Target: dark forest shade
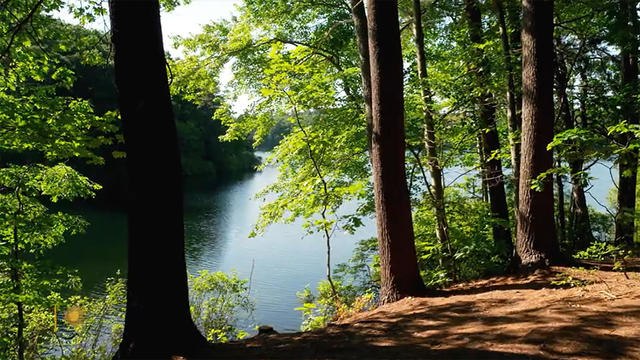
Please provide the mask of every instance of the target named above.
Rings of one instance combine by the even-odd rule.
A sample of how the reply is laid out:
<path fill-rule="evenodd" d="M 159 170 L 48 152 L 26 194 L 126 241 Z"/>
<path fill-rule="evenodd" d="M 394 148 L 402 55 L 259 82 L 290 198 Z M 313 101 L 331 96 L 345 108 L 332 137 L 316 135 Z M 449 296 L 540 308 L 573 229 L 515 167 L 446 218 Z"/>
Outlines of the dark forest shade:
<path fill-rule="evenodd" d="M 554 206 L 552 176 L 546 176 L 541 192 L 531 188 L 533 180 L 553 166 L 553 156 L 551 151 L 547 150 L 547 146 L 553 139 L 554 114 L 553 91 L 554 81 L 552 67 L 553 51 L 553 0 L 523 0 L 522 61 L 522 76 L 523 90 L 521 156 L 516 248 L 521 267 L 527 269 L 546 267 L 558 259 L 559 251 L 554 221 Z"/>
<path fill-rule="evenodd" d="M 167 358 L 173 355 L 187 355 L 205 342 L 191 319 L 188 300 L 188 289 L 184 250 L 183 209 L 181 167 L 167 77 L 160 22 L 158 1 L 139 1 L 111 0 L 112 40 L 115 52 L 115 75 L 126 146 L 128 175 L 130 186 L 128 205 L 128 274 L 127 307 L 124 333 L 117 358 Z"/>
<path fill-rule="evenodd" d="M 425 289 L 417 265 L 409 196 L 405 175 L 404 105 L 403 100 L 403 70 L 397 5 L 396 1 L 373 0 L 367 2 L 372 92 L 372 148 L 371 155 L 378 239 L 380 259 L 381 286 L 380 299 L 381 303 L 394 302 L 404 297 L 424 294 Z"/>

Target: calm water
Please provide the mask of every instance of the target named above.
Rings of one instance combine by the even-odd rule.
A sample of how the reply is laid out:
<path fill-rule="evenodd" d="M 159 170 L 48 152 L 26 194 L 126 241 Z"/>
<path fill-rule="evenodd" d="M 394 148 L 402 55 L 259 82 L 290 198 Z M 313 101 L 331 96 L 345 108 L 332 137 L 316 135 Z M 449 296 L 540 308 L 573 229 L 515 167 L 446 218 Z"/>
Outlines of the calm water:
<path fill-rule="evenodd" d="M 244 179 L 231 184 L 208 190 L 187 190 L 185 197 L 185 215 L 186 257 L 188 270 L 192 273 L 205 269 L 212 271 L 236 271 L 242 279 L 251 277 L 251 296 L 256 301 L 255 324 L 270 324 L 280 331 L 298 331 L 301 321 L 300 313 L 292 309 L 298 306 L 296 292 L 307 286 L 314 288 L 317 282 L 325 278 L 325 253 L 324 242 L 320 234 L 303 236 L 301 222 L 272 225 L 263 235 L 253 238 L 247 237 L 258 217 L 261 200 L 253 198 L 256 193 L 276 180 L 278 170 L 270 166 L 263 171 L 249 175 Z M 126 214 L 121 212 L 91 210 L 82 214 L 92 224 L 85 235 L 71 239 L 53 254 L 54 262 L 79 270 L 87 292 L 95 291 L 107 276 L 113 276 L 119 269 L 124 274 L 126 270 Z M 332 264 L 348 261 L 357 240 L 375 236 L 375 228 L 371 219 L 366 219 L 365 226 L 353 235 L 336 232 L 332 241 Z M 591 170 L 591 175 L 598 179 L 591 182 L 590 191 L 603 205 L 612 183 L 608 166 L 596 165 Z M 459 169 L 448 169 L 446 176 L 448 182 L 457 177 Z M 592 198 L 588 197 L 589 204 L 604 211 Z M 345 212 L 355 209 L 355 204 L 350 204 L 345 207 Z M 568 184 L 565 191 L 571 189 Z M 615 170 L 612 175 L 617 178 Z"/>
<path fill-rule="evenodd" d="M 303 236 L 301 222 L 271 225 L 263 235 L 248 239 L 252 226 L 258 218 L 261 201 L 253 198 L 256 193 L 276 180 L 277 169 L 270 167 L 237 182 L 210 190 L 187 191 L 185 195 L 185 215 L 186 257 L 188 270 L 192 273 L 205 269 L 212 271 L 236 271 L 241 278 L 251 278 L 251 295 L 256 303 L 256 310 L 253 315 L 256 324 L 270 324 L 280 331 L 298 331 L 301 323 L 301 314 L 293 309 L 298 306 L 296 293 L 308 285 L 315 289 L 317 282 L 325 278 L 325 250 L 323 238 L 318 234 Z M 126 216 L 124 212 L 89 211 L 82 215 L 92 224 L 85 235 L 70 240 L 54 254 L 57 263 L 78 269 L 88 292 L 94 289 L 117 270 L 126 271 Z M 367 220 L 363 228 L 353 235 L 336 232 L 332 240 L 332 264 L 348 261 L 357 240 L 374 236 L 375 230 L 372 220 Z"/>

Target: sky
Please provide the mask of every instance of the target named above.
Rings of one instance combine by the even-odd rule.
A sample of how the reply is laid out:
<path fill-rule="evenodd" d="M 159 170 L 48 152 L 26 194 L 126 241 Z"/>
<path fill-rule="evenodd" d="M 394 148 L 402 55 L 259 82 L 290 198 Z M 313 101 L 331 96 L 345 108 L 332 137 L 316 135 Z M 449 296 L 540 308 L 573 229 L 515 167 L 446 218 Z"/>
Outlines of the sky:
<path fill-rule="evenodd" d="M 239 0 L 192 0 L 191 4 L 180 6 L 170 12 L 163 12 L 161 15 L 161 21 L 165 48 L 174 56 L 179 56 L 180 52 L 173 48 L 170 38 L 175 35 L 185 36 L 198 33 L 203 25 L 207 24 L 215 20 L 226 19 L 230 18 L 235 10 L 235 4 L 239 4 Z"/>
<path fill-rule="evenodd" d="M 161 12 L 161 22 L 165 51 L 169 52 L 175 59 L 181 56 L 181 51 L 173 47 L 172 37 L 177 35 L 185 37 L 199 33 L 203 25 L 219 20 L 231 18 L 235 11 L 235 5 L 240 3 L 241 0 L 191 0 L 189 4 L 176 7 L 172 12 Z M 240 113 L 248 106 L 249 100 L 247 96 L 241 96 L 232 106 L 234 113 Z M 219 80 L 223 89 L 232 78 L 231 65 L 224 67 Z M 86 26 L 88 27 L 107 32 L 109 23 L 108 17 Z M 64 12 L 58 12 L 53 15 L 67 22 L 77 24 L 78 22 L 71 14 Z M 108 7 L 106 1 L 103 1 L 104 6 Z"/>

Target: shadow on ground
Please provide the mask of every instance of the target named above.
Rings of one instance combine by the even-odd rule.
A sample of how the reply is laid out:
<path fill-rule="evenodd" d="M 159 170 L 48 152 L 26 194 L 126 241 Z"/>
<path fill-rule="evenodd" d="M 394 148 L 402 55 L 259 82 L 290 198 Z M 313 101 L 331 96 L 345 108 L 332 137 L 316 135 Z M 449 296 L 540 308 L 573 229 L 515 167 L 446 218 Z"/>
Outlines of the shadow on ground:
<path fill-rule="evenodd" d="M 454 287 L 442 292 L 438 297 L 406 299 L 353 317 L 313 332 L 259 336 L 239 342 L 215 345 L 211 350 L 216 358 L 239 359 L 498 359 L 640 359 L 640 332 L 638 328 L 640 317 L 640 276 L 626 280 L 620 273 L 584 271 L 583 277 L 592 278 L 589 286 L 560 288 L 552 284 L 557 272 L 540 273 L 523 278 L 509 277 L 494 278 Z"/>

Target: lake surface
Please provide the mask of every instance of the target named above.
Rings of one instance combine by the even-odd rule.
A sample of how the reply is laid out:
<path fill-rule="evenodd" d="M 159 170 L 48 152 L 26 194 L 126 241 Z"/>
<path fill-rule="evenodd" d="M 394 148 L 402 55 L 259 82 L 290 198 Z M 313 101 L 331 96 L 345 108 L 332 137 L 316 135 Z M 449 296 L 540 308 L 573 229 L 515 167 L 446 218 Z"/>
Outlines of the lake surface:
<path fill-rule="evenodd" d="M 278 331 L 298 331 L 301 323 L 301 314 L 293 309 L 299 306 L 295 292 L 302 291 L 306 285 L 314 289 L 318 282 L 325 279 L 325 242 L 320 234 L 304 235 L 300 222 L 289 224 L 274 224 L 262 235 L 252 238 L 247 237 L 258 218 L 261 200 L 254 198 L 255 194 L 276 180 L 279 171 L 273 167 L 268 167 L 262 171 L 248 175 L 245 179 L 209 190 L 186 190 L 185 195 L 185 217 L 186 259 L 188 271 L 195 274 L 199 270 L 222 271 L 236 271 L 241 278 L 251 279 L 250 295 L 255 300 L 256 309 L 253 315 L 256 324 L 270 324 Z M 126 269 L 126 214 L 122 212 L 88 210 L 83 215 L 91 224 L 86 234 L 71 239 L 54 253 L 55 260 L 58 264 L 77 269 L 88 292 L 94 291 L 106 278 Z M 375 236 L 375 227 L 372 219 L 365 219 L 365 226 L 353 235 L 336 231 L 332 239 L 332 264 L 347 262 L 358 240 Z M 355 204 L 347 204 L 345 211 L 351 210 L 355 209 Z"/>
<path fill-rule="evenodd" d="M 318 282 L 325 279 L 325 253 L 324 240 L 320 234 L 303 236 L 301 222 L 271 225 L 264 234 L 254 238 L 247 237 L 258 218 L 261 200 L 253 198 L 256 193 L 276 180 L 278 173 L 276 168 L 268 167 L 262 171 L 252 174 L 234 183 L 202 190 L 200 185 L 197 190 L 186 188 L 185 209 L 186 260 L 189 272 L 195 273 L 199 270 L 222 271 L 236 271 L 241 278 L 251 279 L 251 295 L 257 304 L 253 317 L 256 324 L 270 324 L 280 331 L 298 331 L 301 321 L 301 314 L 293 309 L 298 306 L 296 292 L 309 285 L 313 290 Z M 52 258 L 56 263 L 78 270 L 88 293 L 96 292 L 107 276 L 112 276 L 119 270 L 124 275 L 126 268 L 126 216 L 125 212 L 87 210 L 82 214 L 91 224 L 86 234 L 73 238 L 54 252 Z M 358 240 L 375 236 L 375 227 L 372 219 L 365 219 L 365 225 L 354 235 L 336 232 L 332 240 L 332 265 L 348 260 Z M 590 191 L 603 205 L 612 184 L 608 164 L 592 166 L 591 175 L 597 179 L 592 181 Z M 458 169 L 448 169 L 446 175 L 447 182 L 455 179 L 462 170 Z M 588 197 L 589 204 L 604 211 L 592 198 Z M 356 204 L 346 204 L 344 211 L 354 210 Z M 571 191 L 568 183 L 564 192 Z M 611 173 L 617 180 L 617 172 Z"/>

